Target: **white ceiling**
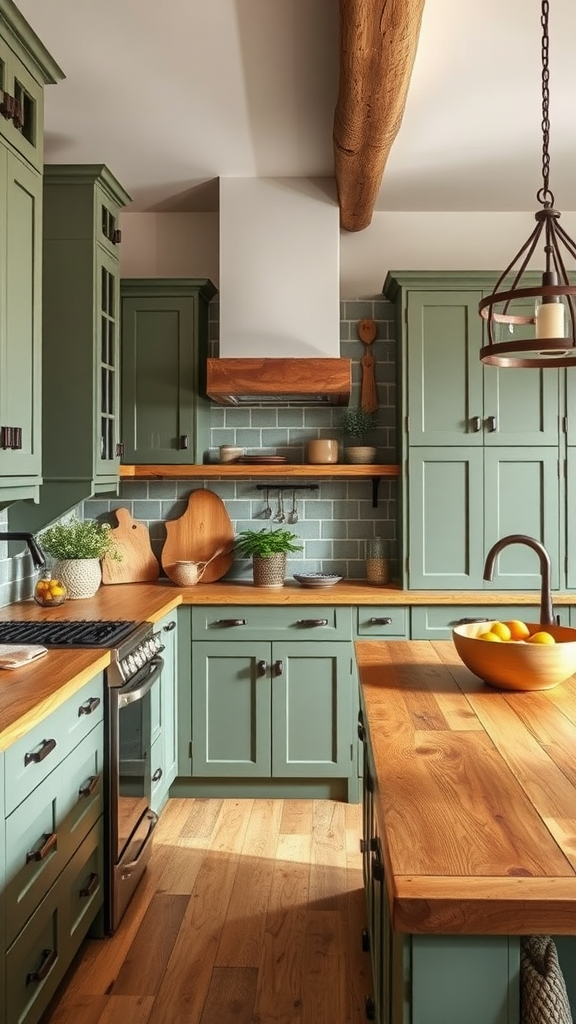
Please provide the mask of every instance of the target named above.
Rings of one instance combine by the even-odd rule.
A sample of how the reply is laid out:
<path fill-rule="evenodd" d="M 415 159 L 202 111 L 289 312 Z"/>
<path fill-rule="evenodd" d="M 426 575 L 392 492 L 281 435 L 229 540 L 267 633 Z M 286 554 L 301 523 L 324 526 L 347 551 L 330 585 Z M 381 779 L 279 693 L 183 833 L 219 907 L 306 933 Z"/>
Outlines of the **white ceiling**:
<path fill-rule="evenodd" d="M 46 90 L 47 163 L 105 162 L 135 200 L 131 210 L 177 210 L 216 209 L 217 189 L 207 184 L 220 176 L 332 176 L 332 124 L 338 84 L 338 0 L 181 0 L 16 0 L 18 6 L 66 74 L 66 80 Z M 377 210 L 532 210 L 541 181 L 540 0 L 426 0 L 420 40 L 404 121 L 386 167 Z M 576 3 L 572 0 L 550 2 L 551 186 L 560 210 L 576 210 L 576 60 Z"/>

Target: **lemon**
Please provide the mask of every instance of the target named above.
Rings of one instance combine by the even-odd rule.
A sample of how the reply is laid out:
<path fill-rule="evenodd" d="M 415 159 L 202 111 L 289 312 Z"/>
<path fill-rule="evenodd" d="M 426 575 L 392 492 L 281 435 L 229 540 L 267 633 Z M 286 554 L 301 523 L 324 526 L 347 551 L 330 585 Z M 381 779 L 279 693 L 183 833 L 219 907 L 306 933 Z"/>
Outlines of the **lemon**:
<path fill-rule="evenodd" d="M 528 638 L 528 642 L 536 644 L 545 644 L 547 645 L 556 643 L 555 638 L 551 634 L 546 631 L 538 631 Z"/>
<path fill-rule="evenodd" d="M 515 641 L 528 639 L 530 633 L 528 627 L 522 620 L 512 620 L 505 623 L 510 631 L 511 639 Z"/>
<path fill-rule="evenodd" d="M 479 635 L 478 639 L 493 642 L 503 642 L 501 637 L 495 633 L 490 631 L 488 631 Z"/>
<path fill-rule="evenodd" d="M 503 641 L 509 641 L 511 638 L 511 631 L 506 623 L 498 621 L 492 624 L 490 628 L 490 632 L 494 634 Z"/>

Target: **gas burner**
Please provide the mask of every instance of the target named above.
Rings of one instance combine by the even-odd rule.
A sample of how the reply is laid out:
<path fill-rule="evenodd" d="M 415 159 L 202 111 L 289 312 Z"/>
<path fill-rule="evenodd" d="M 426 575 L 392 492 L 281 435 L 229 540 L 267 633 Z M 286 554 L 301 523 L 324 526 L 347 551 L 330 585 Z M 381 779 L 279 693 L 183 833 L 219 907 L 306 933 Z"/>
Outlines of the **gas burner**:
<path fill-rule="evenodd" d="M 0 643 L 23 644 L 41 644 L 47 647 L 68 648 L 114 648 L 140 625 L 135 621 L 77 620 L 62 620 L 57 622 L 11 621 L 0 621 Z"/>

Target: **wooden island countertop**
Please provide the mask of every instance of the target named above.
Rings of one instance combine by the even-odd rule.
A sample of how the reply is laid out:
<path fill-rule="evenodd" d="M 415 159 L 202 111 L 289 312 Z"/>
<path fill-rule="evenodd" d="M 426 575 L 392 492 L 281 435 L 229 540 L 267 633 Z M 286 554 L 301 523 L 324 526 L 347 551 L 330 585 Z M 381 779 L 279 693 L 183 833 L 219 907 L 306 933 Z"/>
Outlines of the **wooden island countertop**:
<path fill-rule="evenodd" d="M 516 692 L 500 691 L 485 685 L 462 664 L 451 641 L 359 641 L 355 644 L 365 720 L 372 752 L 375 781 L 374 805 L 380 832 L 389 906 L 394 931 L 411 933 L 520 935 L 530 933 L 576 934 L 576 676 L 549 691 Z"/>

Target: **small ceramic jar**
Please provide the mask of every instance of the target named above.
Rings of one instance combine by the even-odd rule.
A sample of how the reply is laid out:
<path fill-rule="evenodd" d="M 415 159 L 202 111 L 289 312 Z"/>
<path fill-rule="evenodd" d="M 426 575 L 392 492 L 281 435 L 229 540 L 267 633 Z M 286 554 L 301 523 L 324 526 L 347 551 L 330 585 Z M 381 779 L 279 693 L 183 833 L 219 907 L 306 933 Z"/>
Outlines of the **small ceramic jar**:
<path fill-rule="evenodd" d="M 307 462 L 311 464 L 335 464 L 338 460 L 338 441 L 334 439 L 314 439 L 307 442 Z"/>
<path fill-rule="evenodd" d="M 220 463 L 229 463 L 238 461 L 239 458 L 244 455 L 244 449 L 238 446 L 230 445 L 221 445 L 219 448 L 219 459 Z"/>

